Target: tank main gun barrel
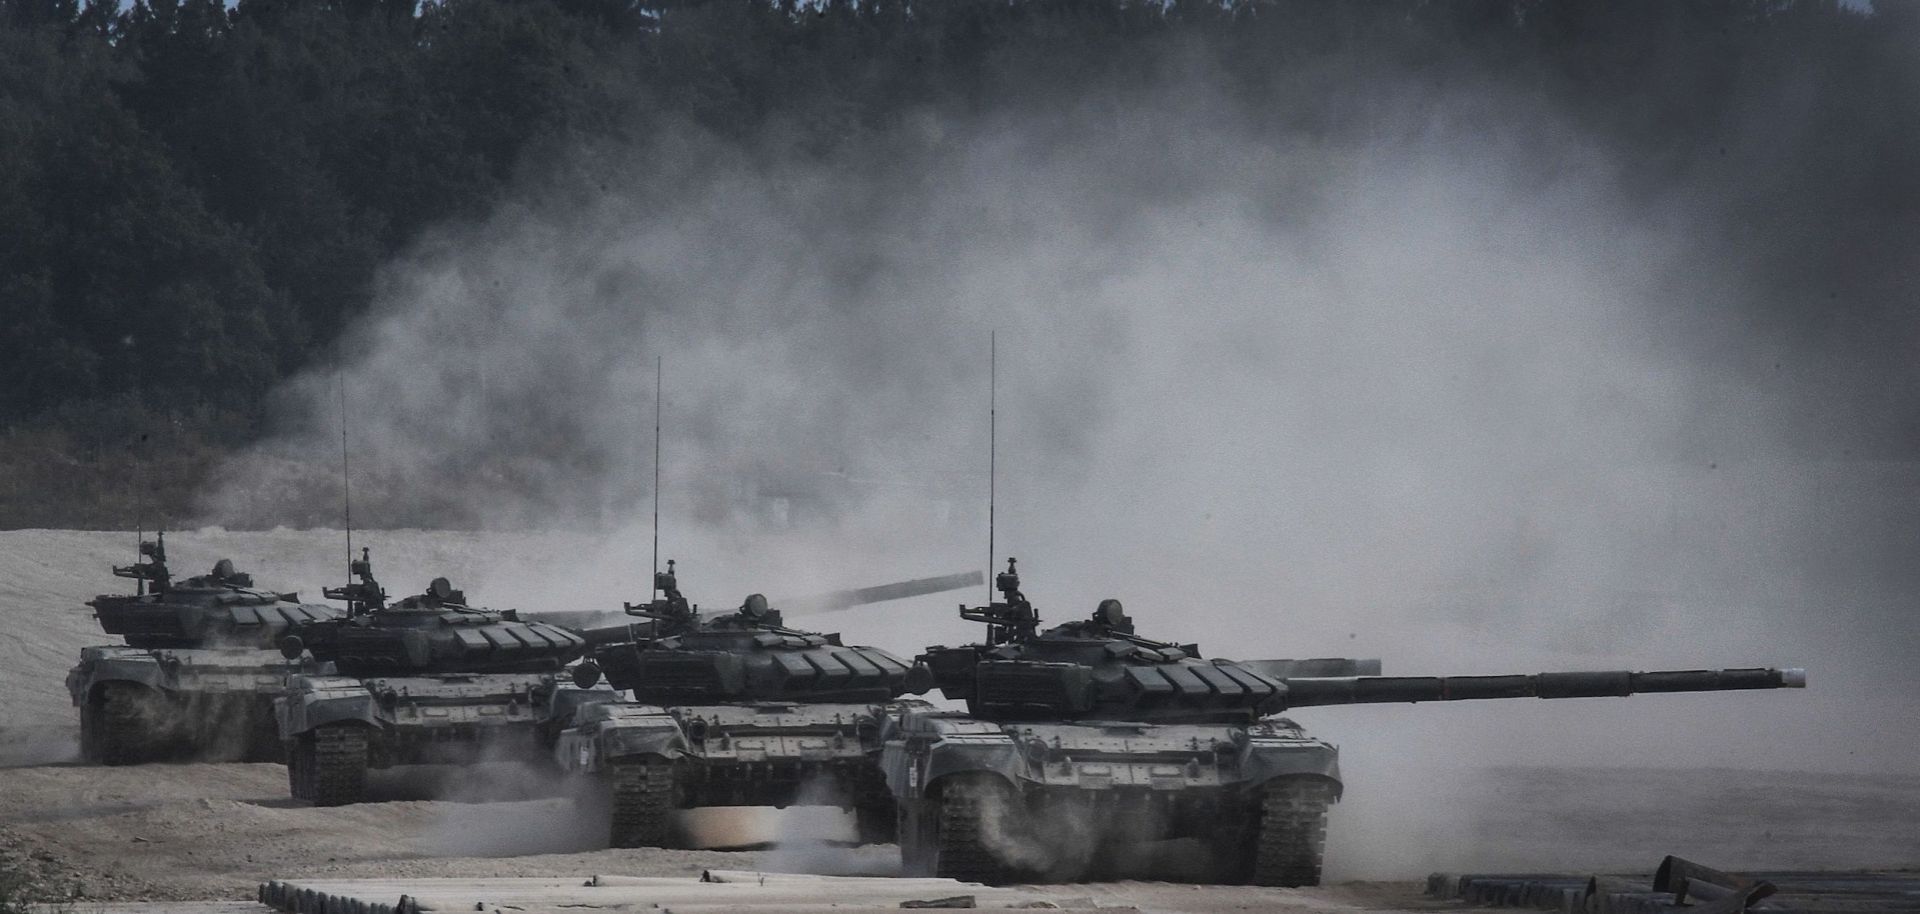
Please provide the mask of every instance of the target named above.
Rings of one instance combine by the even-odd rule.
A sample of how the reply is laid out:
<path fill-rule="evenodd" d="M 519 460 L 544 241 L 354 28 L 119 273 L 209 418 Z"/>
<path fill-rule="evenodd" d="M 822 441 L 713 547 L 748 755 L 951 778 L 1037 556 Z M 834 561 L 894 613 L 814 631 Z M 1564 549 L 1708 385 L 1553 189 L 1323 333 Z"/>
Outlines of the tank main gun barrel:
<path fill-rule="evenodd" d="M 651 621 L 608 626 L 590 627 L 575 627 L 556 622 L 555 623 L 581 637 L 588 645 L 593 647 L 649 640 L 654 636 L 654 627 Z M 542 621 L 553 621 L 544 614 L 535 617 Z"/>
<path fill-rule="evenodd" d="M 807 597 L 776 601 L 774 605 L 791 615 L 832 612 L 871 604 L 948 591 L 975 586 L 983 582 L 983 573 L 975 571 L 922 578 L 869 587 L 834 591 Z"/>
<path fill-rule="evenodd" d="M 1634 672 L 1624 671 L 1568 672 L 1510 675 L 1426 677 L 1354 676 L 1289 678 L 1282 680 L 1287 687 L 1285 702 L 1287 708 L 1333 705 L 1522 698 L 1624 697 L 1638 693 L 1656 693 L 1804 688 L 1807 680 L 1804 669 L 1737 669 Z"/>

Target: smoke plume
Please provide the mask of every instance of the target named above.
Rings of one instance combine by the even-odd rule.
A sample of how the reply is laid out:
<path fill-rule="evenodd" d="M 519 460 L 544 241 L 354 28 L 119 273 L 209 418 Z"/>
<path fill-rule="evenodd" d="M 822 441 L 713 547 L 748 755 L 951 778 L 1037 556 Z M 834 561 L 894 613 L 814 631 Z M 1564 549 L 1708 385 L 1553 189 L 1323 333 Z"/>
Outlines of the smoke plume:
<path fill-rule="evenodd" d="M 771 127 L 755 149 L 680 126 L 632 146 L 592 145 L 530 171 L 526 192 L 479 223 L 446 226 L 386 271 L 375 311 L 343 345 L 338 373 L 319 370 L 283 391 L 284 434 L 228 467 L 206 501 L 209 517 L 239 521 L 335 505 L 343 382 L 360 521 L 394 527 L 439 517 L 484 527 L 584 529 L 603 545 L 519 589 L 632 600 L 649 552 L 656 356 L 664 360 L 659 534 L 689 593 L 724 606 L 749 590 L 800 593 L 979 566 L 986 557 L 989 333 L 997 335 L 995 556 L 1019 556 L 1027 591 L 1050 622 L 1086 615 L 1101 597 L 1120 597 L 1145 632 L 1235 657 L 1378 656 L 1400 674 L 1799 664 L 1813 668 L 1810 691 L 1601 701 L 1301 710 L 1299 720 L 1344 745 L 1350 787 L 1334 828 L 1379 835 L 1461 814 L 1440 796 L 1460 767 L 1495 762 L 1912 771 L 1919 742 L 1907 726 L 1920 680 L 1909 660 L 1920 470 L 1884 445 L 1870 406 L 1846 399 L 1862 377 L 1846 335 L 1799 335 L 1774 280 L 1797 252 L 1757 227 L 1742 257 L 1726 257 L 1732 176 L 1669 170 L 1545 98 L 1491 78 L 1428 86 L 1410 71 L 1357 72 L 1341 129 L 1318 133 L 1235 103 L 1203 61 L 1188 60 L 1151 93 L 1055 98 L 989 111 L 910 110 L 863 148 L 821 156 L 787 151 Z M 850 640 L 905 652 L 977 635 L 952 615 L 869 608 L 838 617 Z M 1737 130 L 1775 124 L 1780 143 L 1813 142 L 1792 106 L 1754 97 L 1735 105 Z"/>

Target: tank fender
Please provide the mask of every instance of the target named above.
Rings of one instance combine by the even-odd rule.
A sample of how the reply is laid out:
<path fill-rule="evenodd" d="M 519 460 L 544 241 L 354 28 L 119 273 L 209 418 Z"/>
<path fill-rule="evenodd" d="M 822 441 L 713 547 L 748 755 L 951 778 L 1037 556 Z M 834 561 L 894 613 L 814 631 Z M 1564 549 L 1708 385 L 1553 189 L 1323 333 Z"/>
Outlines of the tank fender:
<path fill-rule="evenodd" d="M 356 695 L 342 690 L 329 690 L 325 692 L 296 692 L 275 699 L 275 710 L 282 739 L 289 740 L 324 725 L 346 722 L 360 723 L 376 729 L 382 726 L 381 711 L 374 696 L 362 689 Z"/>
<path fill-rule="evenodd" d="M 551 716 L 556 719 L 567 720 L 574 718 L 580 709 L 589 705 L 620 701 L 621 695 L 603 684 L 585 688 L 563 681 L 555 690 L 551 699 Z"/>
<path fill-rule="evenodd" d="M 687 737 L 679 725 L 669 717 L 662 714 L 658 720 L 621 721 L 602 731 L 598 740 L 600 758 L 604 761 L 640 755 L 648 755 L 674 759 L 686 755 L 689 747 Z"/>
<path fill-rule="evenodd" d="M 1312 777 L 1324 780 L 1332 786 L 1336 799 L 1343 791 L 1338 762 L 1338 750 L 1330 744 L 1313 740 L 1272 741 L 1255 738 L 1243 751 L 1239 766 L 1246 783 L 1255 787 L 1277 778 L 1298 777 Z"/>
<path fill-rule="evenodd" d="M 1324 782 L 1329 785 L 1332 791 L 1332 798 L 1337 802 L 1344 793 L 1344 783 L 1335 775 L 1302 771 L 1282 773 L 1267 777 L 1263 777 L 1250 782 L 1250 787 L 1259 788 L 1274 780 L 1294 778 L 1310 778 Z"/>
<path fill-rule="evenodd" d="M 77 707 L 89 700 L 102 685 L 111 682 L 131 683 L 159 691 L 164 690 L 172 677 L 163 664 L 149 654 L 136 658 L 105 658 L 83 663 L 69 672 L 67 682 L 70 695 Z"/>
<path fill-rule="evenodd" d="M 882 753 L 883 776 L 895 798 L 916 799 L 929 795 L 928 791 L 944 779 L 961 774 L 987 773 L 1006 781 L 1010 787 L 1017 787 L 1013 776 L 1023 763 L 1012 739 L 1003 733 L 954 736 L 930 743 L 912 739 L 889 741 Z"/>
<path fill-rule="evenodd" d="M 581 708 L 583 718 L 607 715 L 604 719 L 579 721 L 559 734 L 554 747 L 555 759 L 563 771 L 595 772 L 622 759 L 653 756 L 670 760 L 686 756 L 689 747 L 687 739 L 679 724 L 661 709 L 636 707 L 624 704 L 607 703 L 596 713 L 590 706 Z"/>

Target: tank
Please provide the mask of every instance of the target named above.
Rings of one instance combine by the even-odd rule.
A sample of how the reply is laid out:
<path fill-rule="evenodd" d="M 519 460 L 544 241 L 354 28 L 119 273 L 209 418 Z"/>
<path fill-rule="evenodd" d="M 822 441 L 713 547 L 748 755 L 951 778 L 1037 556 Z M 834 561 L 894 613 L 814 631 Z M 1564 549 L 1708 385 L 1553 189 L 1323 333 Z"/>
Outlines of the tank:
<path fill-rule="evenodd" d="M 609 690 L 577 687 L 561 670 L 584 653 L 587 641 L 567 628 L 520 617 L 517 612 L 471 607 L 446 578 L 435 578 L 422 593 L 390 604 L 373 574 L 369 552 L 365 551 L 351 567 L 357 583 L 322 591 L 327 598 L 348 603 L 344 617 L 295 625 L 281 640 L 282 654 L 332 665 L 328 673 L 295 676 L 275 705 L 278 735 L 286 750 L 292 796 L 324 807 L 364 801 L 369 770 L 416 764 L 470 764 L 486 760 L 545 761 L 557 732 L 581 704 L 613 698 Z"/>
<path fill-rule="evenodd" d="M 558 764 L 590 786 L 578 794 L 608 818 L 608 843 L 616 847 L 666 846 L 674 841 L 671 813 L 678 809 L 715 806 L 837 806 L 853 811 L 859 841 L 891 842 L 896 814 L 877 766 L 883 720 L 926 703 L 901 697 L 931 688 L 926 672 L 879 648 L 845 645 L 839 635 L 791 629 L 763 595 L 749 595 L 734 612 L 705 618 L 681 593 L 672 561 L 655 579 L 656 599 L 624 609 L 643 622 L 588 634 L 600 643 L 581 672 L 585 682 L 601 675 L 615 689 L 631 692 L 633 700 L 584 707 L 556 744 Z M 970 586 L 981 579 L 976 572 L 841 592 L 814 606 L 843 607 Z"/>
<path fill-rule="evenodd" d="M 1641 693 L 1804 687 L 1802 670 L 1762 669 L 1644 672 L 1574 672 L 1495 676 L 1387 677 L 1373 660 L 1233 661 L 1203 658 L 1197 646 L 1141 638 L 1118 600 L 1101 601 L 1091 618 L 1042 630 L 1011 560 L 995 584 L 1004 599 L 960 613 L 989 627 L 983 644 L 929 648 L 921 657 L 944 697 L 965 703 L 965 712 L 903 707 L 887 720 L 880 764 L 899 811 L 899 842 L 905 871 L 982 882 L 1085 878 L 1123 842 L 1190 837 L 1204 843 L 1222 881 L 1285 886 L 1317 885 L 1321 875 L 1327 810 L 1343 793 L 1336 746 L 1308 734 L 1282 712 L 1303 706 L 1534 697 L 1553 698 L 1623 696 Z"/>
<path fill-rule="evenodd" d="M 101 595 L 88 602 L 105 633 L 121 636 L 125 644 L 83 647 L 79 664 L 67 674 L 66 685 L 80 716 L 82 759 L 93 763 L 120 765 L 179 758 L 218 760 L 281 761 L 281 747 L 274 721 L 272 701 L 293 675 L 322 671 L 322 663 L 284 659 L 273 651 L 276 640 L 295 625 L 336 619 L 343 611 L 327 605 L 301 603 L 297 594 L 257 589 L 251 576 L 237 570 L 229 559 L 219 559 L 208 574 L 174 581 L 167 564 L 164 532 L 151 541 L 141 541 L 136 564 L 113 568 L 114 575 L 137 581 L 134 595 Z"/>

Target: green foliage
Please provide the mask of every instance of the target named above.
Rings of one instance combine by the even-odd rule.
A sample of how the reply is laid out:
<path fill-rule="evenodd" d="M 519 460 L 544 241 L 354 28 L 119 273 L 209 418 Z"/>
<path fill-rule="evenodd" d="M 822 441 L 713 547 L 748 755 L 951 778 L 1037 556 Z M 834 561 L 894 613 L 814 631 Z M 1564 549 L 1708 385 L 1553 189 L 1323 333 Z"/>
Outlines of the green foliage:
<path fill-rule="evenodd" d="M 1222 0 L 1165 3 L 1140 0 L 707 0 L 136 0 L 0 0 L 0 423 L 10 444 L 62 466 L 93 461 L 79 441 L 129 433 L 72 424 L 166 417 L 207 443 L 258 434 L 267 392 L 294 371 L 329 356 L 344 328 L 368 308 L 378 266 L 435 224 L 486 212 L 575 148 L 619 147 L 683 124 L 736 143 L 743 157 L 823 157 L 883 147 L 887 131 L 924 112 L 980 116 L 1044 113 L 1067 106 L 1115 112 L 1169 87 L 1205 82 L 1254 138 L 1369 142 L 1381 109 L 1418 109 L 1424 93 L 1485 86 L 1542 98 L 1638 164 L 1627 183 L 1651 205 L 1683 186 L 1725 208 L 1726 237 L 1706 240 L 1734 266 L 1831 308 L 1759 309 L 1744 320 L 1854 325 L 1875 322 L 1911 277 L 1920 181 L 1920 136 L 1909 124 L 1920 99 L 1920 69 L 1911 63 L 1920 21 L 1911 4 L 1876 3 L 1872 12 L 1824 0 Z M 1756 135 L 1755 100 L 1795 98 L 1802 116 Z M 12 500 L 0 502 L 0 524 L 81 522 Z M 1805 258 L 1744 242 L 1754 226 L 1783 233 Z"/>

